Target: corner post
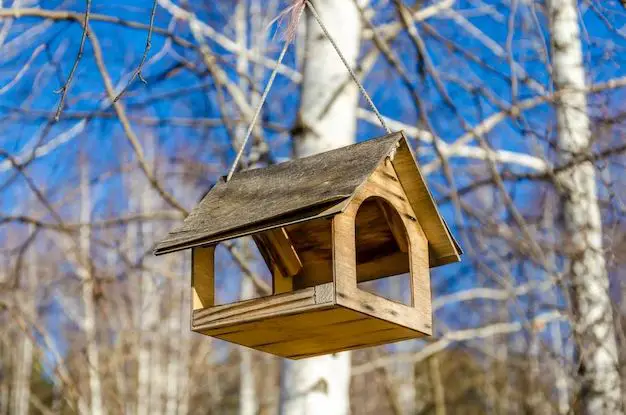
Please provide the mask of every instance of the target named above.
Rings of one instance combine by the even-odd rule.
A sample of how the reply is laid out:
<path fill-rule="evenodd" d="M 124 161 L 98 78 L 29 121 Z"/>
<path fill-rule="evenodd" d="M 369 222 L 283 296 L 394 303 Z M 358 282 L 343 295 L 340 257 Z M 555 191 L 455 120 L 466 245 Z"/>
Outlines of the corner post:
<path fill-rule="evenodd" d="M 356 254 L 356 240 L 355 219 L 358 206 L 352 203 L 344 212 L 333 217 L 332 221 L 332 250 L 333 272 L 333 283 L 338 296 L 343 297 L 350 296 L 357 291 Z"/>
<path fill-rule="evenodd" d="M 414 223 L 407 223 L 409 219 L 403 218 L 409 241 L 409 253 L 411 292 L 411 297 L 412 307 L 416 309 L 421 315 L 421 319 L 430 330 L 432 335 L 432 298 L 429 265 L 429 257 L 428 242 L 419 224 Z"/>
<path fill-rule="evenodd" d="M 214 293 L 214 276 L 215 274 L 214 265 L 215 245 L 205 247 L 194 247 L 192 250 L 192 274 L 191 278 L 192 298 L 192 309 L 193 311 L 214 306 L 215 302 Z"/>

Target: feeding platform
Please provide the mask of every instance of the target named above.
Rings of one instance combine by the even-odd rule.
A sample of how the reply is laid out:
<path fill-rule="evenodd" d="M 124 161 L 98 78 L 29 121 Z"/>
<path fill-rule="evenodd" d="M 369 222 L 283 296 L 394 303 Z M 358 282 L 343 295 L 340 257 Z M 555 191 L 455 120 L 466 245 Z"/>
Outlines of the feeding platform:
<path fill-rule="evenodd" d="M 192 248 L 192 276 L 193 306 L 191 324 L 193 331 L 280 356 L 297 359 L 431 335 L 433 330 L 429 268 L 459 261 L 461 251 L 438 211 L 404 135 L 398 132 L 386 136 L 312 156 L 258 169 L 236 173 L 230 181 L 221 180 L 212 188 L 179 228 L 170 233 L 154 250 L 157 255 Z M 229 304 L 214 305 L 214 254 L 217 243 L 247 235 L 252 236 L 272 275 L 273 295 Z M 410 273 L 410 305 L 396 302 L 358 288 L 359 283 L 403 273 Z"/>

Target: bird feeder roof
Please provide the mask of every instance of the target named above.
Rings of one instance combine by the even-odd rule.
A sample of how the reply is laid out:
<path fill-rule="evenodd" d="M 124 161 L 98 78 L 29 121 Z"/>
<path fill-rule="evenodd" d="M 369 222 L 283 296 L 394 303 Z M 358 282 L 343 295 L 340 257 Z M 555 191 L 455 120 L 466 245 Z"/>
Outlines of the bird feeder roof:
<path fill-rule="evenodd" d="M 198 246 L 210 244 L 300 222 L 334 215 L 343 211 L 359 187 L 386 157 L 391 157 L 397 172 L 401 183 L 405 189 L 410 202 L 429 242 L 431 267 L 458 261 L 461 251 L 440 214 L 420 172 L 403 132 L 397 132 L 375 139 L 263 168 L 253 169 L 235 173 L 227 183 L 222 177 L 204 197 L 179 227 L 170 232 L 156 247 L 154 253 L 158 255 Z"/>

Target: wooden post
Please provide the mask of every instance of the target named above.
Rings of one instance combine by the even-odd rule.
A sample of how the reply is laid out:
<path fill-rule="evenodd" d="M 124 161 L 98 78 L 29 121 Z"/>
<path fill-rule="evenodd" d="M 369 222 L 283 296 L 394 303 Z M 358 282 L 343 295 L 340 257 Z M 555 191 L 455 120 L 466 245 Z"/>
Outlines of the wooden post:
<path fill-rule="evenodd" d="M 419 224 L 413 223 L 407 223 L 409 218 L 403 218 L 409 242 L 410 279 L 411 283 L 411 305 L 420 312 L 422 320 L 424 321 L 428 328 L 432 328 L 432 309 L 431 286 L 429 270 L 429 261 L 428 242 Z"/>
<path fill-rule="evenodd" d="M 214 293 L 214 281 L 215 272 L 214 265 L 215 245 L 206 247 L 196 247 L 192 249 L 192 279 L 191 283 L 192 289 L 192 304 L 193 310 L 203 309 L 209 307 L 214 306 L 215 302 Z"/>
<path fill-rule="evenodd" d="M 336 293 L 354 293 L 357 289 L 356 258 L 355 216 L 358 206 L 354 205 L 350 205 L 345 212 L 337 215 L 333 218 L 332 227 L 332 241 L 333 281 Z"/>

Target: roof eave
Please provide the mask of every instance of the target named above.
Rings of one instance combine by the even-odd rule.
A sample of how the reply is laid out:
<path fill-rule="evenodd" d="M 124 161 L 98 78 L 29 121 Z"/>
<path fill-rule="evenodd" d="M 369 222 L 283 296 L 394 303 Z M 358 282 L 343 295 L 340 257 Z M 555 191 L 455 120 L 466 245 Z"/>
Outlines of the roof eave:
<path fill-rule="evenodd" d="M 306 209 L 293 212 L 286 216 L 272 219 L 241 228 L 231 230 L 219 234 L 202 236 L 196 239 L 177 244 L 170 243 L 158 245 L 152 252 L 157 256 L 175 252 L 200 246 L 214 245 L 222 242 L 278 228 L 316 219 L 331 217 L 343 211 L 349 202 L 351 197 L 347 196 L 342 199 L 319 205 L 310 206 Z"/>

